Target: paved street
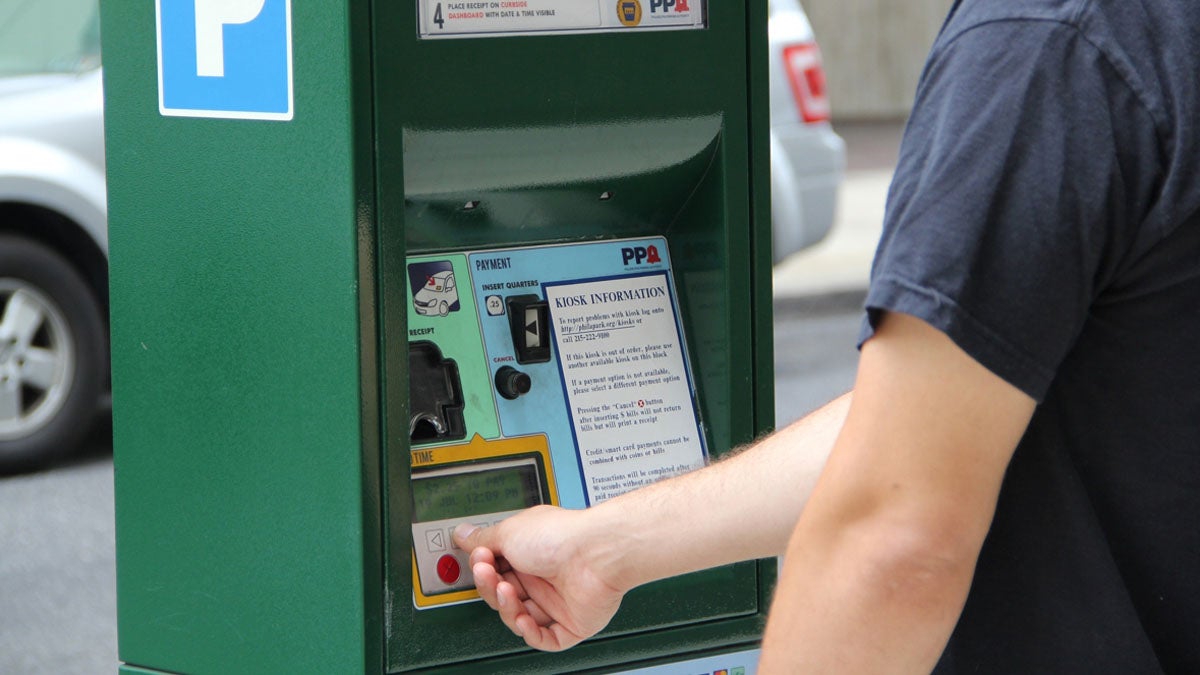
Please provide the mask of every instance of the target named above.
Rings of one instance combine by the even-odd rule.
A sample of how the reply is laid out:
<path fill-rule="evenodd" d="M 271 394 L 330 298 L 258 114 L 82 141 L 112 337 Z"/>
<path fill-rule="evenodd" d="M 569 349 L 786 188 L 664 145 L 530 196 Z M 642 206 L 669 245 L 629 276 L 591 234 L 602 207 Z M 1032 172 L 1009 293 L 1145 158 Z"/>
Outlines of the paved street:
<path fill-rule="evenodd" d="M 776 426 L 781 427 L 799 418 L 852 388 L 858 361 L 856 342 L 861 319 L 856 297 L 850 294 L 832 306 L 801 305 L 788 311 L 777 310 L 775 325 Z"/>
<path fill-rule="evenodd" d="M 77 459 L 41 473 L 0 478 L 0 673 L 84 675 L 114 673 L 116 660 L 114 531 L 113 514 L 113 466 L 111 454 L 111 428 L 105 424 L 94 432 L 84 453 Z"/>

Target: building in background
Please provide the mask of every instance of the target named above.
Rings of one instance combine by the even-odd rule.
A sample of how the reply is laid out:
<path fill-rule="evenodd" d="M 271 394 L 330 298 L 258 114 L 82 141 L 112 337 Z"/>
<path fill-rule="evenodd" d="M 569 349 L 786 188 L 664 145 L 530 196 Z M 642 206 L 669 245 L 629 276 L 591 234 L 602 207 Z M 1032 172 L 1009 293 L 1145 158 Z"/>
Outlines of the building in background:
<path fill-rule="evenodd" d="M 835 122 L 889 120 L 906 117 L 913 103 L 916 85 L 929 50 L 953 1 L 951 0 L 805 0 L 804 5 L 815 32 L 820 38 L 828 84 L 828 92 Z"/>

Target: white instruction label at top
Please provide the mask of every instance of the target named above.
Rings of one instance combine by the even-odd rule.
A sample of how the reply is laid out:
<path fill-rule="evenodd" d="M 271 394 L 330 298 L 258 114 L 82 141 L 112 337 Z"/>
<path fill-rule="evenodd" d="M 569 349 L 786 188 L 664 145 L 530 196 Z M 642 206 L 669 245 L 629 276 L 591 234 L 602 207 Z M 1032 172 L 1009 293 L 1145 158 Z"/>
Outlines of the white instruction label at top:
<path fill-rule="evenodd" d="M 518 35 L 544 33 L 581 33 L 653 28 L 704 28 L 706 0 L 418 0 L 420 34 L 421 38 Z"/>
<path fill-rule="evenodd" d="M 545 286 L 567 401 L 589 504 L 596 504 L 638 487 L 703 466 L 705 458 L 671 291 L 665 273 Z"/>

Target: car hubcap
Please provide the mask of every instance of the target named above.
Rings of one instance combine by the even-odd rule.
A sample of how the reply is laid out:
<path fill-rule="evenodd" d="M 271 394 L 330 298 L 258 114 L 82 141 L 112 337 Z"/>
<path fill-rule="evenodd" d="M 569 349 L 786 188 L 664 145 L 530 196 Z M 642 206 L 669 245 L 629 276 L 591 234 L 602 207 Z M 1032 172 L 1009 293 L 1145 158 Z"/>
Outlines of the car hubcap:
<path fill-rule="evenodd" d="M 60 309 L 35 287 L 22 280 L 0 277 L 0 441 L 22 438 L 36 431 L 46 424 L 61 410 L 71 385 L 74 355 L 66 321 Z"/>

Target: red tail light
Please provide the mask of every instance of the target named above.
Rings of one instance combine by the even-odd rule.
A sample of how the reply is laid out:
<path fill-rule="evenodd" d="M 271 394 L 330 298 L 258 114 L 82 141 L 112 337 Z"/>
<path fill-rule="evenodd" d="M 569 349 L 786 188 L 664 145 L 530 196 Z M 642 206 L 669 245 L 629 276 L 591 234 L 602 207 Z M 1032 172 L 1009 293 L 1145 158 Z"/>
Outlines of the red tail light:
<path fill-rule="evenodd" d="M 784 60 L 792 90 L 803 120 L 807 123 L 826 122 L 830 120 L 830 107 L 826 90 L 826 80 L 819 48 L 814 42 L 785 47 L 783 51 Z"/>

